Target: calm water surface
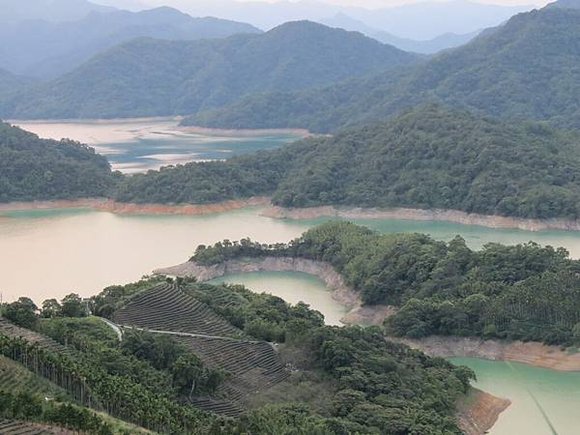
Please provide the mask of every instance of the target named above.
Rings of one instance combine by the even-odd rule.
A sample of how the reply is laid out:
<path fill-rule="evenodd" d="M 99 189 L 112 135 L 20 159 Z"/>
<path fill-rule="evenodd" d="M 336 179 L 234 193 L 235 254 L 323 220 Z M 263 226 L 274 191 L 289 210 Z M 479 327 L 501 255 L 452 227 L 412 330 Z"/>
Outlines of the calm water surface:
<path fill-rule="evenodd" d="M 327 289 L 324 282 L 316 277 L 304 273 L 284 272 L 258 272 L 254 273 L 231 274 L 213 281 L 219 283 L 224 282 L 228 283 L 241 284 L 254 291 L 260 293 L 269 293 L 279 297 L 292 304 L 303 302 L 307 303 L 314 309 L 322 313 L 325 317 L 325 323 L 331 325 L 342 325 L 340 319 L 345 315 L 347 311 L 344 306 L 335 301 L 331 296 L 331 292 Z"/>
<path fill-rule="evenodd" d="M 196 161 L 219 160 L 256 151 L 274 149 L 299 139 L 298 135 L 289 133 L 241 135 L 221 133 L 217 132 L 212 134 L 200 133 L 188 128 L 178 127 L 179 119 L 134 119 L 134 120 L 56 121 L 12 121 L 12 123 L 37 134 L 41 137 L 54 139 L 69 138 L 91 145 L 101 154 L 106 156 L 112 165 L 113 169 L 128 173 L 144 172 L 150 169 L 157 169 L 162 166 Z"/>
<path fill-rule="evenodd" d="M 238 211 L 202 216 L 131 216 L 84 210 L 52 210 L 21 212 L 5 212 L 0 214 L 0 270 L 2 277 L 1 290 L 4 300 L 12 300 L 25 293 L 38 302 L 47 297 L 61 297 L 73 291 L 86 296 L 97 293 L 105 286 L 133 281 L 157 268 L 181 263 L 190 257 L 198 244 L 210 244 L 228 238 L 232 240 L 248 237 L 265 243 L 284 242 L 296 237 L 309 228 L 321 223 L 324 219 L 298 221 L 272 219 L 260 215 L 261 208 L 250 208 Z M 427 233 L 440 240 L 449 240 L 457 234 L 463 235 L 471 247 L 478 248 L 487 242 L 517 243 L 534 240 L 540 243 L 567 247 L 575 257 L 580 257 L 580 232 L 529 232 L 514 230 L 492 230 L 481 227 L 442 223 L 389 220 L 357 221 L 384 233 L 410 231 Z"/>
<path fill-rule="evenodd" d="M 476 372 L 478 380 L 475 386 L 496 396 L 507 398 L 513 402 L 508 409 L 502 414 L 490 433 L 494 435 L 576 435 L 580 433 L 580 372 L 576 373 L 559 372 L 516 363 L 483 360 L 474 358 L 453 358 L 452 363 L 469 366 Z"/>

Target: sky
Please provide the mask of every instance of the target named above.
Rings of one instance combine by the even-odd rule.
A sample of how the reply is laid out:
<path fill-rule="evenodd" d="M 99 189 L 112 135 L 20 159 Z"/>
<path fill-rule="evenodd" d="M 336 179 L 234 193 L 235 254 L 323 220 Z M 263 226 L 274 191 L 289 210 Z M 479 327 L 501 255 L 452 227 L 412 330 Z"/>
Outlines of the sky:
<path fill-rule="evenodd" d="M 318 0 L 318 1 L 331 4 L 345 6 L 355 6 L 373 9 L 396 6 L 400 5 L 418 3 L 426 0 Z M 179 6 L 180 0 L 94 0 L 95 3 L 106 4 L 119 7 L 129 7 L 132 5 L 157 6 L 161 5 L 174 6 Z M 479 0 L 476 2 L 481 3 L 505 5 L 533 5 L 542 6 L 550 2 L 549 0 Z M 287 2 L 290 0 L 235 0 L 239 2 L 258 1 L 272 3 L 283 1 Z M 188 0 L 189 3 L 194 4 L 212 3 L 212 0 Z M 448 1 L 446 0 L 428 0 L 431 1 Z"/>

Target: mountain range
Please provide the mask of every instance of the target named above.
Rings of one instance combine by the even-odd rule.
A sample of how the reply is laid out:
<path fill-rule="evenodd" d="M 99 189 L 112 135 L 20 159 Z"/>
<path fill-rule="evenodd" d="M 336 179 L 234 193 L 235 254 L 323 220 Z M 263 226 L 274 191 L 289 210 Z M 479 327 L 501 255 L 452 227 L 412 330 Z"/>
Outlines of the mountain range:
<path fill-rule="evenodd" d="M 298 20 L 323 21 L 340 13 L 362 22 L 369 27 L 388 32 L 398 37 L 419 40 L 429 40 L 446 33 L 467 34 L 481 29 L 498 25 L 517 13 L 531 10 L 534 6 L 513 6 L 484 4 L 463 0 L 457 0 L 441 2 L 429 1 L 383 8 L 365 8 L 363 1 L 360 6 L 342 6 L 318 0 L 266 2 L 260 1 L 210 0 L 173 0 L 171 5 L 195 16 L 203 16 L 210 15 L 250 23 L 262 29 L 270 29 L 285 22 Z M 160 4 L 163 0 L 143 0 L 148 7 Z"/>
<path fill-rule="evenodd" d="M 148 37 L 166 40 L 193 40 L 215 38 L 222 38 L 241 33 L 262 33 L 251 25 L 213 18 L 194 18 L 169 7 L 161 7 L 155 9 L 138 12 L 120 11 L 116 10 L 92 11 L 80 20 L 61 22 L 54 22 L 39 20 L 13 20 L 0 26 L 0 67 L 15 73 L 41 79 L 53 78 L 71 70 L 98 53 L 122 43 L 140 37 Z"/>
<path fill-rule="evenodd" d="M 391 45 L 405 51 L 426 54 L 433 54 L 443 50 L 460 46 L 467 43 L 478 35 L 481 31 L 476 31 L 466 34 L 445 33 L 429 40 L 417 40 L 399 37 L 385 31 L 379 30 L 366 25 L 363 21 L 356 20 L 342 13 L 340 13 L 331 18 L 319 20 L 322 24 L 332 27 L 340 28 L 351 31 L 357 31 L 366 35 L 383 43 Z"/>
<path fill-rule="evenodd" d="M 196 41 L 165 41 L 146 38 L 134 40 L 111 49 L 93 58 L 70 73 L 48 83 L 35 86 L 2 104 L 1 116 L 13 118 L 77 118 L 150 116 L 194 113 L 201 110 L 223 106 L 246 95 L 277 91 L 291 91 L 318 87 L 356 77 L 361 77 L 419 61 L 418 57 L 366 37 L 359 33 L 330 28 L 312 22 L 295 22 L 285 24 L 266 33 L 253 35 L 239 35 L 224 39 Z"/>
<path fill-rule="evenodd" d="M 580 128 L 580 71 L 580 10 L 550 7 L 514 16 L 506 24 L 485 32 L 466 45 L 440 54 L 421 64 L 364 80 L 358 80 L 308 92 L 262 95 L 255 95 L 242 100 L 225 109 L 196 115 L 184 122 L 215 127 L 243 127 L 248 128 L 299 127 L 321 132 L 328 132 L 350 125 L 381 120 L 405 109 L 426 102 L 436 102 L 497 117 L 548 121 L 560 127 Z"/>

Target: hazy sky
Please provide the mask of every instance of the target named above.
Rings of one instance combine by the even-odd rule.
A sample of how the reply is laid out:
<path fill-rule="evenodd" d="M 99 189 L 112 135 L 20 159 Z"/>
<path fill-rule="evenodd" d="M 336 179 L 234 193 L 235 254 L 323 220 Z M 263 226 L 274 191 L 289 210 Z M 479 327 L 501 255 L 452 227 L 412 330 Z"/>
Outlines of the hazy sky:
<path fill-rule="evenodd" d="M 378 8 L 423 2 L 424 1 L 449 1 L 447 0 L 315 0 L 317 1 L 331 4 L 349 6 L 356 6 L 370 8 Z M 94 0 L 95 3 L 107 4 L 121 7 L 133 4 L 139 4 L 155 6 L 161 5 L 176 6 L 181 2 L 178 0 Z M 494 4 L 513 5 L 544 5 L 550 2 L 550 0 L 479 0 L 473 2 Z M 281 1 L 289 2 L 295 2 L 295 0 L 235 0 L 240 2 L 249 1 L 259 1 L 273 3 Z M 206 3 L 212 3 L 212 0 L 188 0 L 188 3 L 195 5 Z"/>

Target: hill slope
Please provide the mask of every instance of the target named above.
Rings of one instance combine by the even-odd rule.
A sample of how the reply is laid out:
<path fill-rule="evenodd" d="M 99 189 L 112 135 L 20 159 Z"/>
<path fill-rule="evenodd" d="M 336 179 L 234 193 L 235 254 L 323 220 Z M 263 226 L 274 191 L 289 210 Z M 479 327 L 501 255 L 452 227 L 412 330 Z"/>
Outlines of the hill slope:
<path fill-rule="evenodd" d="M 113 185 L 114 178 L 109 164 L 105 158 L 95 153 L 94 149 L 68 140 L 57 141 L 40 139 L 35 135 L 4 123 L 0 123 L 0 202 L 40 200 L 63 199 L 104 196 Z"/>
<path fill-rule="evenodd" d="M 545 120 L 562 127 L 580 128 L 580 51 L 580 11 L 571 9 L 547 8 L 515 16 L 504 25 L 490 32 L 486 32 L 465 46 L 439 55 L 427 62 L 396 76 L 382 74 L 366 81 L 357 81 L 313 92 L 295 94 L 254 96 L 221 111 L 203 114 L 189 119 L 188 123 L 220 127 L 300 127 L 318 131 L 331 131 L 348 125 L 382 119 L 424 101 L 436 101 L 490 115 L 507 118 Z M 277 100 L 284 103 L 275 108 Z"/>
<path fill-rule="evenodd" d="M 50 79 L 73 69 L 99 52 L 138 37 L 149 37 L 170 40 L 191 40 L 226 37 L 240 33 L 261 33 L 258 29 L 246 24 L 212 18 L 193 18 L 174 9 L 165 7 L 135 13 L 126 11 L 92 12 L 81 20 L 58 23 L 47 21 L 13 21 L 0 27 L 0 67 L 16 73 L 46 79 Z"/>
<path fill-rule="evenodd" d="M 9 112 L 9 117 L 28 118 L 48 117 L 53 118 L 146 116 L 192 113 L 202 109 L 222 106 L 248 94 L 275 91 L 290 91 L 321 86 L 377 72 L 416 61 L 416 57 L 358 34 L 307 22 L 287 23 L 262 35 L 241 35 L 222 40 L 183 42 L 142 39 L 122 45 L 94 58 L 74 71 L 46 85 L 41 86 L 13 100 L 14 108 Z"/>
<path fill-rule="evenodd" d="M 341 205 L 375 207 L 401 207 L 454 209 L 469 212 L 535 218 L 567 217 L 577 219 L 580 215 L 580 156 L 578 136 L 568 136 L 538 124 L 507 124 L 462 112 L 448 111 L 435 106 L 426 106 L 400 116 L 391 121 L 364 128 L 350 130 L 331 138 L 319 138 L 294 144 L 272 152 L 232 159 L 224 163 L 192 164 L 128 178 L 116 194 L 119 200 L 142 202 L 207 202 L 256 195 L 274 195 L 275 204 L 292 207 L 323 205 Z M 161 187 L 167 185 L 177 186 L 170 191 Z"/>

